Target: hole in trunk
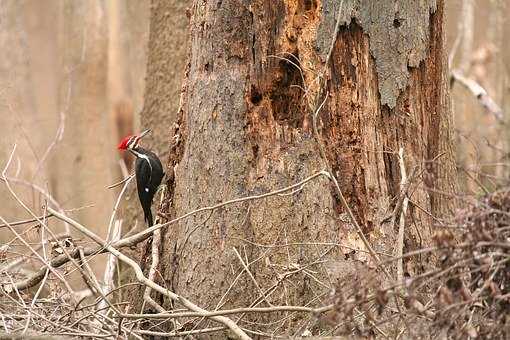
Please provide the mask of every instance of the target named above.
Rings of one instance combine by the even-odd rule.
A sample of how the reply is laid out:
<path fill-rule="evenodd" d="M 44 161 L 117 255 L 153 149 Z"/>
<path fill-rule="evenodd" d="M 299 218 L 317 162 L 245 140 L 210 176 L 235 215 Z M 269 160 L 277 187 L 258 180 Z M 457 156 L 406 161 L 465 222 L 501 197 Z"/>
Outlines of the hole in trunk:
<path fill-rule="evenodd" d="M 303 90 L 303 83 L 299 67 L 299 56 L 294 57 L 290 56 L 285 60 L 280 60 L 275 74 L 276 81 L 272 85 L 272 91 L 270 95 L 274 117 L 279 122 L 296 128 L 299 127 L 302 120 L 304 111 L 303 104 L 304 91 Z"/>
<path fill-rule="evenodd" d="M 252 86 L 251 89 L 250 97 L 250 101 L 255 105 L 259 104 L 262 99 L 262 96 L 258 89 L 256 87 Z"/>

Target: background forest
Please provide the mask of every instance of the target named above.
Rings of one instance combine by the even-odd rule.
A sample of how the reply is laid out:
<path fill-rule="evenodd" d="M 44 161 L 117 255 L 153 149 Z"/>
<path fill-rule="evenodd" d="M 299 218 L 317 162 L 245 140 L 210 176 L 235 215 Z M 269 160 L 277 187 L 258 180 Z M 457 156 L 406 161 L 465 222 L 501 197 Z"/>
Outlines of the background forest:
<path fill-rule="evenodd" d="M 217 77 L 193 76 L 200 36 L 189 32 L 189 26 L 199 27 L 201 13 L 189 1 L 109 0 L 105 1 L 35 0 L 0 0 L 0 181 L 0 318 L 0 334 L 51 335 L 97 337 L 191 336 L 195 330 L 219 339 L 228 336 L 217 331 L 230 328 L 229 336 L 249 337 L 358 335 L 363 337 L 400 338 L 411 321 L 422 334 L 432 334 L 426 321 L 432 320 L 437 334 L 454 338 L 503 337 L 509 332 L 510 319 L 499 310 L 488 310 L 475 286 L 487 288 L 493 298 L 509 307 L 509 255 L 508 221 L 510 198 L 507 194 L 510 176 L 508 113 L 510 109 L 510 48 L 506 45 L 510 27 L 510 0 L 437 0 L 444 7 L 443 30 L 452 126 L 452 145 L 455 155 L 455 196 L 447 196 L 453 203 L 430 223 L 444 226 L 446 231 L 422 236 L 430 239 L 421 249 L 438 247 L 431 257 L 438 269 L 466 259 L 451 246 L 452 239 L 461 244 L 497 243 L 499 248 L 469 249 L 478 255 L 491 252 L 490 261 L 482 257 L 475 258 L 485 276 L 468 288 L 472 297 L 458 300 L 457 295 L 468 294 L 446 278 L 445 289 L 428 284 L 442 275 L 440 269 L 415 290 L 417 296 L 425 291 L 453 308 L 427 315 L 427 302 L 400 288 L 385 296 L 374 293 L 378 284 L 390 286 L 383 269 L 377 274 L 370 272 L 387 261 L 370 260 L 372 250 L 356 259 L 361 263 L 370 263 L 369 268 L 344 267 L 343 262 L 323 271 L 344 273 L 328 287 L 360 288 L 354 297 L 336 288 L 309 305 L 299 300 L 300 296 L 313 296 L 326 275 L 312 266 L 337 256 L 347 259 L 349 252 L 323 254 L 319 248 L 267 256 L 274 234 L 266 238 L 240 229 L 238 236 L 266 244 L 264 251 L 253 251 L 223 237 L 231 215 L 238 225 L 263 223 L 266 217 L 276 222 L 258 230 L 268 235 L 284 221 L 294 222 L 292 215 L 309 208 L 295 203 L 264 203 L 264 213 L 251 206 L 220 210 L 217 217 L 205 214 L 176 229 L 174 238 L 186 241 L 174 244 L 167 232 L 160 241 L 129 246 L 122 252 L 137 262 L 147 277 L 171 292 L 160 292 L 157 288 L 131 287 L 116 296 L 117 306 L 101 298 L 107 292 L 138 275 L 117 264 L 108 251 L 85 258 L 79 256 L 56 272 L 45 270 L 37 283 L 14 289 L 9 285 L 36 274 L 43 262 L 67 252 L 59 241 L 72 235 L 76 244 L 86 247 L 96 244 L 62 219 L 54 219 L 55 214 L 68 215 L 104 240 L 112 241 L 145 230 L 133 183 L 111 187 L 133 172 L 133 157 L 116 150 L 120 138 L 150 127 L 152 134 L 143 142 L 158 154 L 166 167 L 178 155 L 184 160 L 175 171 L 176 175 L 189 168 L 221 168 L 222 163 L 212 156 L 230 151 L 229 147 L 214 149 L 199 162 L 174 145 L 179 128 L 188 149 L 197 142 L 203 125 L 185 112 L 208 105 L 207 99 L 193 99 L 193 92 L 203 88 L 202 98 L 219 96 Z M 153 206 L 160 211 L 164 222 L 190 211 L 247 195 L 237 186 L 228 187 L 197 174 L 195 184 L 179 183 Z M 254 160 L 249 193 L 259 195 L 296 184 L 312 175 L 319 162 L 293 167 L 282 161 L 282 171 L 297 174 L 279 181 L 278 163 L 268 166 L 265 161 Z M 311 314 L 300 320 L 292 309 L 245 318 L 238 332 L 225 316 L 206 315 L 184 302 L 182 311 L 175 306 L 183 297 L 210 312 L 219 308 L 274 308 L 281 305 L 298 305 Z M 237 301 L 225 299 L 211 288 L 222 284 L 221 292 L 243 295 L 242 289 L 206 271 L 202 280 L 189 273 L 203 265 L 216 272 L 225 270 L 233 281 L 239 268 L 245 271 L 242 281 L 263 298 L 255 304 L 249 295 Z M 204 260 L 209 249 L 193 237 L 196 224 L 219 225 L 213 232 L 215 249 L 233 252 L 219 269 L 207 261 L 192 260 L 194 255 Z M 406 175 L 402 153 L 391 171 L 396 179 L 387 192 L 408 191 L 419 172 L 408 163 Z M 282 281 L 294 270 L 301 272 L 296 281 L 313 281 L 302 291 L 291 283 L 273 297 L 268 294 L 272 273 Z M 274 83 L 275 88 L 287 82 L 305 88 L 310 79 L 303 62 L 275 53 L 275 57 L 303 66 L 301 77 L 290 73 Z M 89 320 L 85 313 L 73 318 L 65 313 L 83 313 L 90 300 L 105 310 L 118 308 L 125 321 L 122 327 L 111 311 Z M 404 270 L 402 264 L 388 265 L 388 270 L 400 283 L 408 275 L 418 275 L 429 270 L 418 261 Z M 348 203 L 363 226 L 372 224 L 370 217 L 361 217 L 371 204 L 356 203 L 356 186 L 346 189 Z M 329 241 L 329 217 L 304 217 L 300 224 L 328 225 L 318 233 L 310 232 L 322 246 Z M 57 320 L 38 310 L 59 304 L 59 295 L 75 292 Z M 257 102 L 266 103 L 264 84 L 257 90 L 250 89 L 250 113 L 257 114 Z M 182 319 L 136 318 L 134 314 L 170 312 L 183 313 Z M 280 106 L 295 99 L 295 92 L 275 92 L 269 97 Z M 429 213 L 395 193 L 394 214 L 402 204 L 413 205 L 412 215 Z M 409 307 L 410 318 L 395 318 L 377 309 L 385 307 L 394 311 Z M 179 248 L 182 259 L 174 269 L 164 254 Z M 151 266 L 151 247 L 161 251 L 162 267 Z M 180 201 L 186 190 L 204 191 L 204 197 Z M 350 219 L 340 203 L 332 205 L 337 220 Z M 253 138 L 262 144 L 255 154 L 278 152 L 263 149 L 268 136 L 262 133 Z M 317 253 L 307 275 L 299 261 Z M 448 329 L 441 328 L 449 311 L 459 313 Z M 343 191 L 348 186 L 340 174 L 343 165 L 332 167 Z M 304 242 L 285 231 L 285 244 Z M 319 317 L 321 306 L 342 305 Z M 297 7 L 317 6 L 315 1 L 295 1 Z M 281 196 L 306 189 L 304 181 Z M 222 67 L 219 62 L 202 72 L 209 75 Z M 137 301 L 131 310 L 122 304 L 122 300 Z M 375 253 L 380 255 L 387 245 L 378 242 Z M 259 256 L 271 270 L 258 269 Z M 463 232 L 450 234 L 448 229 L 461 225 Z M 363 242 L 358 239 L 348 244 L 363 248 Z M 51 235 L 41 224 L 51 221 Z M 223 88 L 234 94 L 235 82 Z M 420 252 L 406 243 L 405 252 Z M 482 234 L 464 234 L 473 227 Z M 29 253 L 32 246 L 44 259 Z M 199 287 L 188 285 L 197 279 L 203 284 Z M 401 302 L 393 302 L 393 296 L 405 296 Z M 232 130 L 224 129 L 218 135 L 230 135 Z M 224 48 L 234 55 L 236 46 Z M 332 158 L 326 141 L 326 158 Z M 273 206 L 291 212 L 271 211 Z M 398 226 L 398 217 L 387 217 Z M 323 190 L 311 184 L 313 193 Z M 234 178 L 236 170 L 224 171 Z M 213 75 L 229 78 L 228 72 Z M 486 321 L 487 332 L 478 326 Z M 293 109 L 306 110 L 301 103 Z M 279 268 L 282 258 L 289 263 Z M 479 303 L 481 312 L 471 305 Z M 254 57 L 259 52 L 254 42 Z M 217 109 L 210 114 L 216 120 Z M 267 186 L 258 184 L 267 179 Z"/>

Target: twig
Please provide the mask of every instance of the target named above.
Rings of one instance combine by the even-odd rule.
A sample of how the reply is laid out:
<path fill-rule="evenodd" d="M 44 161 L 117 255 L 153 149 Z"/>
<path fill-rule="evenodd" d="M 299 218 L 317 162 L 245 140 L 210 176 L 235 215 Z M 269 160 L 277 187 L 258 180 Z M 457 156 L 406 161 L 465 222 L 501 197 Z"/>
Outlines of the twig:
<path fill-rule="evenodd" d="M 64 134 L 66 116 L 66 112 L 67 112 L 70 106 L 71 99 L 72 93 L 72 75 L 74 71 L 74 67 L 73 69 L 69 71 L 68 78 L 68 89 L 66 99 L 66 104 L 64 105 L 64 109 L 60 111 L 59 116 L 59 124 L 54 138 L 47 148 L 43 155 L 38 162 L 32 180 L 36 177 L 45 161 L 50 154 L 52 150 L 58 143 L 62 141 Z"/>
<path fill-rule="evenodd" d="M 78 249 L 82 266 L 84 270 L 82 273 L 85 278 L 85 282 L 89 283 L 91 291 L 95 291 L 96 294 L 99 295 L 102 300 L 100 301 L 105 301 L 116 313 L 120 313 L 107 299 L 94 273 L 90 267 L 81 247 L 78 248 Z"/>
<path fill-rule="evenodd" d="M 273 305 L 267 300 L 265 295 L 262 291 L 260 287 L 252 274 L 235 247 L 233 247 L 234 252 L 235 254 L 250 277 L 262 298 L 267 304 L 268 306 L 272 307 Z"/>
<path fill-rule="evenodd" d="M 128 177 L 123 180 L 124 185 L 118 196 L 110 217 L 110 219 L 107 231 L 107 240 L 110 240 L 112 237 L 111 233 L 113 224 L 114 222 L 116 213 L 119 206 L 122 198 L 131 180 L 134 176 L 134 175 Z"/>
<path fill-rule="evenodd" d="M 26 257 L 19 257 L 14 259 L 10 262 L 0 267 L 0 272 L 6 271 L 10 271 L 13 268 L 17 266 L 26 260 Z M 61 239 L 70 237 L 70 235 L 66 233 L 60 233 L 62 234 L 57 234 L 55 240 L 59 240 Z M 44 246 L 41 244 L 33 248 L 37 251 L 44 247 Z"/>
<path fill-rule="evenodd" d="M 17 184 L 23 185 L 29 187 L 43 195 L 50 203 L 57 207 L 60 212 L 64 213 L 65 211 L 58 202 L 54 199 L 52 195 L 45 191 L 44 189 L 37 185 L 21 179 L 9 177 L 4 173 L 0 179 L 5 182 L 10 192 L 17 201 L 21 203 L 21 201 L 14 192 L 10 186 L 10 182 Z M 41 219 L 33 214 L 24 204 L 21 205 L 33 216 L 35 220 L 41 223 Z M 67 223 L 64 223 L 66 233 L 70 234 L 69 226 Z"/>
<path fill-rule="evenodd" d="M 231 283 L 228 288 L 220 299 L 215 308 L 215 311 L 218 310 L 223 307 L 223 306 L 226 302 L 225 300 L 228 295 L 232 289 L 236 284 L 243 274 L 245 270 L 245 268 L 243 268 L 236 277 Z M 265 251 L 260 255 L 260 256 L 252 261 L 247 263 L 248 268 L 251 265 L 256 263 L 263 258 L 267 258 L 266 257 L 270 250 L 269 249 Z M 267 293 L 270 291 L 268 290 L 265 291 L 263 296 L 267 297 Z M 262 296 L 260 296 L 260 301 L 262 301 Z M 235 322 L 239 323 L 240 319 L 239 319 Z M 254 305 L 250 305 L 250 307 L 254 307 Z M 275 240 L 275 244 L 277 242 L 276 238 Z"/>
<path fill-rule="evenodd" d="M 153 231 L 178 222 L 191 216 L 206 211 L 212 211 L 225 206 L 250 201 L 257 200 L 277 195 L 302 186 L 302 185 L 322 176 L 329 178 L 329 174 L 323 170 L 310 176 L 299 182 L 281 189 L 269 192 L 264 194 L 256 195 L 234 199 L 222 202 L 215 205 L 201 208 L 194 210 L 163 224 L 157 224 L 140 232 L 122 240 L 123 242 L 132 243 L 131 240 L 141 238 L 145 239 L 149 235 L 153 233 Z"/>
<path fill-rule="evenodd" d="M 68 283 L 63 276 L 60 275 L 55 268 L 54 268 L 36 251 L 34 249 L 31 245 L 24 240 L 14 228 L 10 227 L 8 223 L 4 220 L 2 216 L 0 216 L 0 220 L 7 225 L 10 230 L 33 254 L 45 265 L 43 277 L 46 276 L 46 271 L 49 270 L 58 278 L 63 282 L 73 296 L 73 291 Z M 15 284 L 6 284 L 1 288 L 8 293 L 13 290 L 18 290 Z"/>
<path fill-rule="evenodd" d="M 43 220 L 53 216 L 51 214 L 47 214 L 48 215 L 41 216 L 36 217 L 38 218 L 34 218 L 20 221 L 12 222 L 8 222 L 8 224 L 0 224 L 0 228 L 4 228 L 8 226 L 6 225 L 14 226 L 21 225 L 38 221 L 39 220 Z"/>
<path fill-rule="evenodd" d="M 452 48 L 449 54 L 448 59 L 448 69 L 450 70 L 452 69 L 453 61 L 460 45 L 460 43 L 463 39 L 462 38 L 463 34 L 463 30 L 461 29 L 459 29 L 459 31 L 455 40 L 452 46 Z"/>
<path fill-rule="evenodd" d="M 203 309 L 181 296 L 147 279 L 139 265 L 134 261 L 110 245 L 97 235 L 82 225 L 68 217 L 48 207 L 48 211 L 54 214 L 57 218 L 62 219 L 97 243 L 133 269 L 137 280 L 145 285 L 150 287 L 161 294 L 175 301 L 180 303 L 190 310 L 207 316 L 208 311 Z M 241 339 L 252 339 L 230 319 L 222 316 L 210 316 L 211 319 L 227 327 Z"/>
<path fill-rule="evenodd" d="M 300 312 L 309 313 L 317 315 L 327 312 L 333 309 L 335 305 L 331 304 L 320 308 L 315 308 L 300 306 L 280 306 L 266 307 L 240 308 L 225 310 L 221 310 L 209 312 L 185 312 L 171 313 L 149 314 L 123 314 L 122 317 L 131 319 L 136 318 L 161 319 L 181 318 L 188 317 L 209 317 L 220 316 L 244 313 L 272 313 L 285 311 L 292 312 Z"/>
<path fill-rule="evenodd" d="M 110 244 L 116 248 L 129 247 L 135 245 L 149 237 L 155 230 L 169 226 L 191 216 L 195 215 L 201 212 L 208 211 L 212 212 L 217 209 L 224 206 L 265 198 L 289 191 L 322 176 L 330 177 L 326 172 L 321 171 L 297 183 L 281 189 L 264 194 L 245 197 L 226 201 L 213 206 L 205 207 L 192 211 L 170 221 L 162 224 L 157 224 L 131 236 L 123 238 L 117 242 Z M 15 288 L 22 290 L 32 287 L 42 280 L 45 272 L 43 268 L 38 270 L 35 274 L 23 280 L 19 281 L 15 284 Z M 65 255 L 59 255 L 50 261 L 51 266 L 55 268 L 63 265 L 71 259 Z M 85 256 L 107 252 L 106 249 L 96 246 L 92 246 L 83 249 Z M 71 257 L 78 258 L 78 251 L 71 252 Z"/>
<path fill-rule="evenodd" d="M 397 242 L 397 281 L 402 283 L 403 277 L 403 254 L 404 240 L 405 218 L 407 212 L 408 204 L 409 200 L 405 191 L 407 186 L 407 177 L 405 165 L 403 156 L 404 152 L 403 148 L 400 147 L 398 156 L 401 175 L 401 181 L 400 185 L 401 191 L 401 195 L 404 195 L 399 223 L 398 235 Z"/>
<path fill-rule="evenodd" d="M 120 183 L 124 183 L 123 187 L 119 193 L 115 204 L 111 214 L 109 223 L 107 231 L 107 241 L 111 244 L 113 236 L 112 233 L 112 229 L 115 219 L 116 213 L 120 204 L 122 198 L 131 180 L 133 179 L 134 175 L 132 175 L 125 178 L 120 182 L 115 184 L 115 186 Z M 120 239 L 120 234 L 119 237 Z"/>
<path fill-rule="evenodd" d="M 131 174 L 120 181 L 115 183 L 108 186 L 106 187 L 109 189 L 111 189 L 121 185 L 126 182 L 131 180 L 135 175 L 136 174 Z"/>
<path fill-rule="evenodd" d="M 26 323 L 24 328 L 22 332 L 22 334 L 26 334 L 27 331 L 31 321 L 32 313 L 31 313 L 34 308 L 36 302 L 43 288 L 44 287 L 50 271 L 48 269 L 42 281 L 42 282 L 33 298 L 28 311 L 28 315 Z M 41 228 L 41 245 L 43 257 L 46 262 L 47 260 L 47 251 L 45 245 L 47 242 L 44 231 L 45 227 Z M 46 208 L 44 212 L 44 217 L 46 214 Z M 45 219 L 44 221 L 44 225 L 46 223 Z"/>
<path fill-rule="evenodd" d="M 114 285 L 114 275 L 116 267 L 117 259 L 113 254 L 109 254 L 104 273 L 103 280 L 102 291 L 105 296 L 113 289 Z M 111 238 L 111 242 L 115 242 L 119 240 L 121 235 L 122 224 L 122 220 L 116 220 L 113 230 L 113 234 Z M 106 297 L 99 302 L 98 309 L 101 310 L 106 307 L 107 302 L 106 301 Z M 106 314 L 106 311 L 102 314 Z"/>
<path fill-rule="evenodd" d="M 335 177 L 331 174 L 329 174 L 330 178 L 334 184 L 338 195 L 342 204 L 342 205 L 347 212 L 351 222 L 356 228 L 357 232 L 365 246 L 369 252 L 375 263 L 383 272 L 391 280 L 391 276 L 385 267 L 381 265 L 381 262 L 377 254 L 371 246 L 368 240 L 364 234 L 354 215 L 347 202 L 343 194 Z"/>
<path fill-rule="evenodd" d="M 323 172 L 325 176 L 329 178 L 334 184 L 343 207 L 347 212 L 352 225 L 354 225 L 359 236 L 372 257 L 377 265 L 385 274 L 390 279 L 392 278 L 386 269 L 380 265 L 380 261 L 378 256 L 371 246 L 364 234 L 362 229 L 358 223 L 344 196 L 336 178 L 333 173 L 326 154 L 323 142 L 322 142 L 321 137 L 318 131 L 317 122 L 317 118 L 319 113 L 322 109 L 330 93 L 326 92 L 324 98 L 315 111 L 312 116 L 313 130 L 314 138 L 318 146 L 320 155 L 324 162 L 327 166 L 328 170 Z M 343 0 L 341 0 L 334 33 L 325 63 L 323 74 L 327 68 L 338 34 L 343 3 Z M 320 90 L 317 95 L 317 103 L 320 98 L 321 92 Z"/>
<path fill-rule="evenodd" d="M 156 274 L 160 259 L 160 247 L 162 240 L 161 234 L 161 230 L 159 229 L 154 231 L 152 239 L 151 250 L 151 256 L 152 256 L 148 279 L 155 282 L 155 274 Z M 151 289 L 148 285 L 144 292 L 143 297 L 144 301 L 161 313 L 166 311 L 163 307 L 156 302 L 151 296 Z M 159 206 L 161 206 L 163 201 L 166 190 L 166 187 L 163 187 L 160 195 Z M 159 218 L 156 216 L 156 222 L 159 222 Z M 144 308 L 144 305 L 142 305 L 142 313 Z M 174 325 L 175 328 L 177 325 Z M 172 307 L 173 309 L 173 302 Z"/>
<path fill-rule="evenodd" d="M 151 254 L 152 258 L 151 265 L 149 271 L 148 278 L 151 282 L 155 280 L 155 276 L 159 262 L 159 249 L 161 242 L 161 230 L 159 229 L 154 231 L 152 240 L 151 249 Z M 143 296 L 144 300 L 145 301 L 154 308 L 160 313 L 165 312 L 165 309 L 161 306 L 153 299 L 151 297 L 151 286 L 146 286 Z"/>
<path fill-rule="evenodd" d="M 323 257 L 327 255 L 330 251 L 334 249 L 334 247 L 331 247 L 324 252 L 313 262 L 304 265 L 294 270 L 285 272 L 280 275 L 279 280 L 275 284 L 264 291 L 264 295 L 266 298 L 272 295 L 276 290 L 279 286 L 281 284 L 290 277 L 303 271 L 307 268 L 319 263 Z M 253 308 L 260 304 L 263 300 L 261 295 L 255 301 L 250 304 L 249 308 Z M 236 322 L 239 322 L 247 313 L 243 313 Z M 265 257 L 265 253 L 259 258 Z M 255 263 L 258 259 L 254 261 L 251 263 Z"/>
<path fill-rule="evenodd" d="M 33 298 L 29 309 L 28 312 L 27 320 L 24 328 L 22 332 L 23 335 L 25 335 L 29 327 L 32 315 L 32 311 L 39 296 L 43 288 L 48 277 L 48 275 L 50 271 L 46 269 L 46 273 L 43 279 L 41 284 L 37 290 L 36 293 Z"/>
<path fill-rule="evenodd" d="M 457 168 L 458 170 L 462 170 L 466 175 L 467 177 L 476 183 L 479 187 L 486 195 L 490 194 L 490 192 L 483 184 L 480 180 L 480 179 L 475 176 L 472 175 L 468 170 L 463 167 L 458 166 Z"/>
<path fill-rule="evenodd" d="M 452 70 L 451 74 L 454 80 L 457 81 L 469 90 L 473 94 L 480 104 L 483 107 L 490 113 L 499 121 L 503 121 L 503 111 L 499 105 L 490 97 L 485 89 L 478 83 L 474 80 L 469 78 L 464 77 L 460 72 L 456 70 Z"/>
<path fill-rule="evenodd" d="M 465 72 L 469 70 L 473 50 L 474 34 L 474 0 L 464 0 L 462 3 L 462 51 L 460 65 L 461 69 Z"/>
<path fill-rule="evenodd" d="M 231 238 L 240 240 L 258 247 L 265 248 L 277 248 L 301 246 L 333 246 L 341 248 L 344 248 L 358 252 L 362 252 L 369 253 L 369 250 L 362 249 L 344 244 L 335 242 L 294 242 L 279 244 L 273 244 L 273 245 L 257 243 L 243 238 L 237 237 L 229 237 Z M 390 257 L 392 261 L 394 257 L 393 255 L 381 252 L 376 252 L 380 255 Z"/>
<path fill-rule="evenodd" d="M 332 53 L 334 49 L 334 45 L 338 36 L 340 25 L 341 17 L 343 6 L 343 4 L 344 0 L 341 0 L 337 14 L 336 22 L 334 31 L 330 46 L 328 52 L 325 62 L 325 69 L 327 68 L 329 60 L 330 60 Z"/>
<path fill-rule="evenodd" d="M 220 331 L 225 330 L 225 327 L 213 327 L 209 328 L 195 330 L 185 331 L 176 332 L 178 331 L 170 332 L 161 332 L 145 330 L 139 330 L 135 332 L 142 335 L 146 335 L 162 337 L 185 337 L 187 336 L 200 334 L 216 332 Z"/>

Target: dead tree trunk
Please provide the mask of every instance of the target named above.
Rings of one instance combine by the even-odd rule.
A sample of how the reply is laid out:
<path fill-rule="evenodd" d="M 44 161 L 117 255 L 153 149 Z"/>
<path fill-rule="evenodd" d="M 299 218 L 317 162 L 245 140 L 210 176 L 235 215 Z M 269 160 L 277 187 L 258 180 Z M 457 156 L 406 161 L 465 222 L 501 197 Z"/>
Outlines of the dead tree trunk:
<path fill-rule="evenodd" d="M 432 217 L 448 213 L 448 195 L 454 188 L 450 127 L 450 114 L 443 43 L 443 1 L 428 0 L 419 2 L 399 1 L 255 1 L 225 0 L 221 1 L 195 1 L 190 9 L 191 21 L 188 62 L 179 115 L 179 129 L 170 141 L 169 169 L 175 168 L 175 177 L 169 180 L 168 213 L 171 218 L 230 199 L 265 193 L 294 184 L 324 169 L 331 169 L 362 231 L 375 251 L 391 254 L 413 250 L 428 245 L 434 230 Z M 219 308 L 278 305 L 321 306 L 338 280 L 357 263 L 375 265 L 331 182 L 326 177 L 318 177 L 291 193 L 229 205 L 212 211 L 194 215 L 165 230 L 161 272 L 169 287 L 210 309 Z M 292 334 L 299 334 L 310 325 L 296 317 L 256 329 Z M 157 92 L 168 70 L 151 67 L 149 62 L 148 88 Z M 402 270 L 409 276 L 421 271 L 430 258 L 404 262 Z M 249 321 L 279 320 L 273 314 L 254 315 L 242 319 Z M 403 214 L 401 186 L 408 191 L 408 209 Z M 400 224 L 405 235 L 402 249 L 396 249 Z M 153 105 L 164 107 L 171 97 L 162 94 Z M 173 33 L 163 31 L 157 35 L 151 34 L 151 40 L 167 39 Z M 317 138 L 314 138 L 313 115 L 317 110 Z M 407 175 L 407 184 L 401 182 L 404 167 Z M 406 166 L 400 166 L 399 149 Z M 324 145 L 322 154 L 316 139 Z M 389 268 L 393 276 L 397 268 Z"/>

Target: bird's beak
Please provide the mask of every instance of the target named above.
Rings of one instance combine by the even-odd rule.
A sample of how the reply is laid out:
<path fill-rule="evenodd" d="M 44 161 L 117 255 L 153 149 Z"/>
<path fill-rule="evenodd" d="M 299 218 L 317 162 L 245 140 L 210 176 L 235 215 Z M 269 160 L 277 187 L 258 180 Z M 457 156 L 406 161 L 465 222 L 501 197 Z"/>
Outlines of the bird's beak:
<path fill-rule="evenodd" d="M 146 134 L 150 133 L 151 131 L 152 130 L 148 129 L 144 131 L 139 135 L 139 138 L 143 138 Z"/>

